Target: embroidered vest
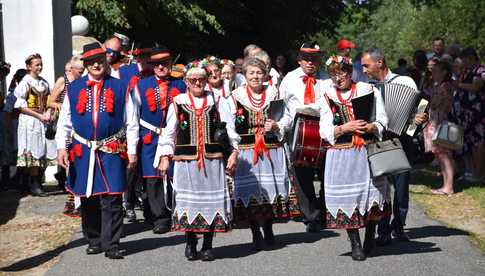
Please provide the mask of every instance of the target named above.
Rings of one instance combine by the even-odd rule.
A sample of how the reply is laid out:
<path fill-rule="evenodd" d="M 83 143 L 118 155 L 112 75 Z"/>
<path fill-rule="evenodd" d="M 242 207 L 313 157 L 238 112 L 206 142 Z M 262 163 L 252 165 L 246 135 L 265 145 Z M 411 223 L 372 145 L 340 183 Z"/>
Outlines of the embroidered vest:
<path fill-rule="evenodd" d="M 333 124 L 335 126 L 340 126 L 352 120 L 353 112 L 352 108 L 344 104 L 341 104 L 331 99 L 329 99 L 330 106 L 331 110 L 334 115 Z M 352 147 L 352 134 L 344 134 L 336 139 L 336 148 L 343 148 Z M 369 141 L 373 139 L 373 134 L 365 134 L 362 137 L 365 141 Z"/>
<path fill-rule="evenodd" d="M 45 112 L 47 109 L 47 104 L 49 97 L 49 91 L 46 89 L 42 91 L 37 90 L 35 87 L 29 85 L 29 90 L 27 94 L 27 107 L 31 109 L 41 113 Z"/>
<path fill-rule="evenodd" d="M 238 101 L 236 99 L 236 118 L 235 122 L 236 132 L 240 135 L 241 139 L 239 147 L 243 149 L 254 148 L 255 142 L 255 135 L 257 128 L 264 129 L 264 122 L 267 117 L 267 111 L 270 105 L 268 105 L 262 109 L 262 117 L 258 125 L 256 111 L 243 105 Z M 267 148 L 276 148 L 280 146 L 278 139 L 275 135 L 265 135 L 265 143 Z"/>
<path fill-rule="evenodd" d="M 220 144 L 213 141 L 214 134 L 216 129 L 214 124 L 219 121 L 218 112 L 215 105 L 209 106 L 205 108 L 200 121 L 195 120 L 196 117 L 195 112 L 189 105 L 181 104 L 176 104 L 178 120 L 176 143 L 173 160 L 179 161 L 182 160 L 196 160 L 198 151 L 203 150 L 204 157 L 211 159 L 218 159 L 223 157 L 223 148 Z M 197 137 L 197 128 L 200 126 L 203 130 L 203 135 L 202 139 L 203 149 L 199 148 L 199 137 Z"/>

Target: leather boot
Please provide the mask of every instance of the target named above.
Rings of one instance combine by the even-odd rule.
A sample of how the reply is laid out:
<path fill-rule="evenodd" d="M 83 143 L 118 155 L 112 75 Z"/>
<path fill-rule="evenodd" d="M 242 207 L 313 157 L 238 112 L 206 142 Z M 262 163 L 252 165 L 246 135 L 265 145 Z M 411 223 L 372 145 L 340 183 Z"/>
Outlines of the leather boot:
<path fill-rule="evenodd" d="M 349 239 L 350 239 L 352 251 L 352 259 L 358 261 L 364 261 L 366 258 L 365 254 L 362 248 L 361 243 L 359 232 L 357 229 L 348 229 L 347 231 Z"/>
<path fill-rule="evenodd" d="M 185 255 L 187 259 L 187 260 L 192 261 L 197 259 L 197 238 L 195 233 L 190 232 L 186 232 L 186 242 Z"/>
<path fill-rule="evenodd" d="M 366 226 L 365 233 L 365 238 L 363 247 L 366 255 L 369 256 L 370 254 L 376 246 L 375 236 L 376 228 L 376 223 L 373 221 L 369 221 Z"/>
<path fill-rule="evenodd" d="M 254 248 L 252 248 L 256 251 L 260 251 L 264 249 L 264 240 L 262 234 L 260 230 L 259 224 L 256 222 L 250 222 L 250 227 L 252 232 L 253 238 L 253 242 Z"/>
<path fill-rule="evenodd" d="M 265 222 L 263 226 L 264 238 L 265 243 L 268 245 L 274 245 L 275 243 L 275 238 L 274 233 L 272 228 L 273 222 L 271 218 L 270 220 L 266 221 Z"/>
<path fill-rule="evenodd" d="M 29 186 L 30 192 L 32 196 L 46 197 L 47 195 L 42 189 L 39 181 L 39 177 L 37 176 L 30 176 L 29 182 Z"/>
<path fill-rule="evenodd" d="M 215 257 L 213 253 L 212 244 L 214 233 L 212 232 L 207 232 L 209 233 L 204 233 L 204 239 L 202 248 L 201 253 L 202 257 L 202 261 L 211 261 L 215 260 Z"/>

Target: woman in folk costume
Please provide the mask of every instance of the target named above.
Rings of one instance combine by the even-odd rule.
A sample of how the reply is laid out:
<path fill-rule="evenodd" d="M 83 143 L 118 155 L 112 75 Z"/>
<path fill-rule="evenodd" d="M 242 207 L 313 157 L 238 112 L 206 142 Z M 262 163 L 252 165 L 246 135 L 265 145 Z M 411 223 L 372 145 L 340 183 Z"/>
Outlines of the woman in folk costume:
<path fill-rule="evenodd" d="M 214 56 L 210 56 L 202 60 L 201 60 L 199 65 L 204 67 L 208 74 L 208 81 L 205 89 L 211 92 L 216 96 L 221 96 L 227 98 L 231 94 L 231 90 L 229 86 L 229 81 L 222 77 L 222 69 L 223 65 L 221 62 L 221 60 Z"/>
<path fill-rule="evenodd" d="M 278 98 L 278 91 L 274 86 L 262 85 L 268 73 L 268 66 L 262 61 L 254 57 L 247 57 L 244 62 L 242 70 L 248 83 L 233 91 L 232 98 L 230 102 L 231 110 L 234 117 L 236 130 L 241 138 L 239 159 L 234 178 L 234 193 L 233 197 L 235 204 L 234 215 L 236 223 L 245 222 L 249 223 L 253 238 L 253 243 L 256 250 L 264 249 L 264 243 L 271 246 L 275 241 L 274 234 L 272 228 L 273 218 L 288 218 L 299 213 L 295 200 L 290 200 L 290 191 L 285 152 L 277 122 L 268 118 L 268 110 L 271 101 Z M 259 228 L 263 228 L 264 238 Z"/>
<path fill-rule="evenodd" d="M 235 65 L 233 61 L 228 59 L 222 59 L 221 61 L 222 67 L 221 72 L 222 76 L 227 83 L 228 81 L 228 85 L 231 92 L 232 91 L 237 88 L 236 77 Z"/>
<path fill-rule="evenodd" d="M 56 153 L 55 142 L 47 140 L 45 136 L 46 128 L 46 124 L 52 121 L 51 111 L 47 104 L 50 91 L 48 82 L 40 76 L 43 67 L 41 55 L 37 54 L 31 54 L 25 61 L 27 67 L 28 73 L 22 80 L 16 88 L 14 94 L 17 99 L 13 108 L 19 109 L 21 113 L 18 120 L 18 129 L 17 134 L 18 144 L 17 167 L 25 168 L 29 177 L 29 184 L 30 192 L 35 196 L 45 196 L 46 194 L 42 191 L 40 182 L 41 178 L 41 173 L 50 163 L 54 163 Z"/>
<path fill-rule="evenodd" d="M 187 240 L 185 255 L 189 261 L 197 259 L 197 233 L 204 233 L 204 240 L 201 253 L 203 261 L 211 261 L 215 259 L 212 249 L 212 241 L 214 232 L 225 232 L 230 230 L 230 223 L 232 216 L 230 198 L 226 181 L 225 170 L 233 172 L 236 166 L 239 137 L 234 129 L 234 124 L 225 98 L 215 96 L 209 91 L 205 90 L 207 79 L 207 73 L 203 68 L 189 66 L 185 79 L 187 87 L 186 93 L 176 96 L 168 111 L 166 127 L 158 142 L 157 154 L 160 158 L 160 163 L 158 167 L 162 175 L 166 175 L 170 159 L 174 160 L 173 185 L 175 205 L 173 209 L 173 230 L 185 231 Z M 223 157 L 224 145 L 215 141 L 216 126 L 221 122 L 225 122 L 230 145 L 233 149 L 229 156 L 225 168 Z"/>
<path fill-rule="evenodd" d="M 331 146 L 327 151 L 324 175 L 325 200 L 327 209 L 326 216 L 327 228 L 346 229 L 351 243 L 352 251 L 352 259 L 357 260 L 364 260 L 374 247 L 375 224 L 381 216 L 390 214 L 388 183 L 385 177 L 372 178 L 369 166 L 365 144 L 370 141 L 381 138 L 388 121 L 380 91 L 369 84 L 360 82 L 355 84 L 351 79 L 352 73 L 352 65 L 349 59 L 333 56 L 326 62 L 331 79 L 324 81 L 323 89 L 326 95 L 325 99 L 321 100 L 320 134 Z M 374 107 L 376 111 L 375 121 L 371 122 L 355 119 L 352 99 L 374 92 Z M 359 235 L 359 229 L 366 226 L 364 248 L 362 248 Z"/>

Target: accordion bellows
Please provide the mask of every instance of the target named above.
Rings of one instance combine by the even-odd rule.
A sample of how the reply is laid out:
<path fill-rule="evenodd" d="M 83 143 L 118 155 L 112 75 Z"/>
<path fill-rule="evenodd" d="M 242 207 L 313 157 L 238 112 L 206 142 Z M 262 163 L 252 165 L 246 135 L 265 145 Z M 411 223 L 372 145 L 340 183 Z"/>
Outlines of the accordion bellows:
<path fill-rule="evenodd" d="M 381 92 L 384 100 L 385 108 L 388 118 L 388 125 L 387 130 L 399 136 L 403 134 L 409 125 L 410 117 L 413 113 L 420 96 L 420 92 L 406 85 L 395 83 L 384 83 L 376 86 Z"/>

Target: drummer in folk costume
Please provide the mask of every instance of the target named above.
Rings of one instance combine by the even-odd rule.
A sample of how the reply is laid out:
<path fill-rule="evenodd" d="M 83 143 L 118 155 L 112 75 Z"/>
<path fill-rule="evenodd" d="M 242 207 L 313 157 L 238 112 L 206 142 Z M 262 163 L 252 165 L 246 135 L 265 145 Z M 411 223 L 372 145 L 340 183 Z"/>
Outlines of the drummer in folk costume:
<path fill-rule="evenodd" d="M 128 87 L 128 91 L 131 93 L 140 80 L 146 77 L 153 75 L 153 69 L 149 61 L 152 48 L 152 44 L 147 41 L 141 41 L 131 53 L 136 58 L 136 62 L 121 66 L 119 69 L 119 77 L 123 84 Z M 136 221 L 135 205 L 138 200 L 136 193 L 136 191 L 141 190 L 142 180 L 137 170 L 131 169 L 127 171 L 127 189 L 124 195 L 124 206 L 126 210 L 126 217 L 129 223 Z M 149 220 L 148 216 L 144 218 Z M 147 216 L 149 215 L 144 213 Z"/>
<path fill-rule="evenodd" d="M 165 202 L 165 190 L 162 181 L 160 174 L 154 165 L 155 155 L 159 138 L 166 124 L 166 119 L 168 108 L 173 101 L 173 98 L 184 91 L 185 86 L 182 80 L 169 80 L 172 61 L 170 53 L 165 46 L 153 49 L 149 63 L 154 67 L 154 75 L 140 80 L 135 88 L 133 95 L 138 106 L 140 117 L 140 136 L 139 159 L 141 174 L 145 183 L 145 190 L 147 197 L 144 207 L 146 216 L 153 225 L 153 233 L 160 234 L 170 231 L 170 212 L 167 207 L 168 202 Z"/>
<path fill-rule="evenodd" d="M 290 200 L 290 191 L 285 150 L 281 141 L 282 137 L 277 123 L 267 117 L 270 102 L 278 98 L 278 90 L 273 86 L 263 85 L 269 68 L 264 62 L 254 57 L 247 57 L 244 62 L 242 70 L 248 83 L 234 90 L 230 100 L 231 111 L 234 117 L 236 130 L 241 138 L 238 164 L 234 178 L 234 193 L 233 197 L 235 204 L 234 215 L 236 223 L 248 222 L 253 235 L 253 242 L 256 250 L 263 250 L 263 241 L 270 245 L 274 244 L 275 240 L 272 228 L 273 218 L 287 218 L 300 214 L 296 205 L 296 200 Z M 259 228 L 262 227 L 264 232 L 264 240 Z"/>
<path fill-rule="evenodd" d="M 68 89 L 66 97 L 61 110 L 56 137 L 59 164 L 68 169 L 68 179 L 66 188 L 70 193 L 81 197 L 82 226 L 84 234 L 89 243 L 86 254 L 97 254 L 105 251 L 105 256 L 112 259 L 124 258 L 118 248 L 122 225 L 122 199 L 121 195 L 125 190 L 126 185 L 125 175 L 126 167 L 133 168 L 136 163 L 136 147 L 138 140 L 138 118 L 130 94 L 126 93 L 126 87 L 118 80 L 107 75 L 106 51 L 97 42 L 85 46 L 82 58 L 89 74 L 72 82 Z"/>
<path fill-rule="evenodd" d="M 320 136 L 332 146 L 327 150 L 324 180 L 326 212 L 326 228 L 346 229 L 351 243 L 352 251 L 352 259 L 357 260 L 364 260 L 374 247 L 375 243 L 374 239 L 376 223 L 383 215 L 390 215 L 388 184 L 386 176 L 372 177 L 369 165 L 365 144 L 376 139 L 381 139 L 388 122 L 383 100 L 380 91 L 370 84 L 361 82 L 355 83 L 351 80 L 352 72 L 352 65 L 350 60 L 337 56 L 333 56 L 327 62 L 331 79 L 324 81 L 322 85 L 325 92 L 325 98 L 321 99 Z M 366 109 L 375 110 L 375 121 L 371 122 L 355 119 L 356 112 L 352 99 L 373 93 L 373 107 L 366 107 Z M 366 227 L 364 250 L 361 245 L 358 228 Z"/>
<path fill-rule="evenodd" d="M 289 131 L 292 126 L 298 108 L 311 107 L 309 108 L 318 109 L 317 103 L 320 101 L 322 93 L 321 88 L 322 79 L 317 74 L 321 66 L 323 54 L 318 45 L 313 42 L 306 42 L 301 46 L 298 56 L 298 62 L 300 67 L 288 73 L 283 79 L 279 88 L 281 97 L 285 99 L 286 109 L 284 116 L 279 123 L 281 133 Z M 296 191 L 301 211 L 305 218 L 306 228 L 308 232 L 316 232 L 320 230 L 324 224 L 322 212 L 323 207 L 317 199 L 313 182 L 315 174 L 321 172 L 311 167 L 296 166 L 295 170 L 297 181 L 295 181 L 296 187 Z M 323 198 L 323 183 L 320 192 L 320 198 Z"/>

